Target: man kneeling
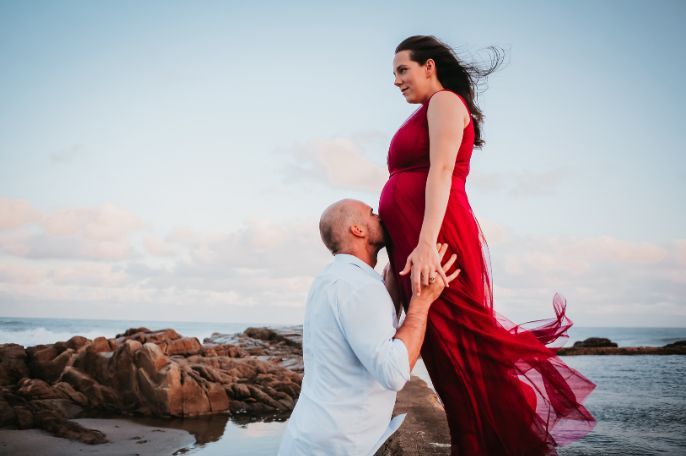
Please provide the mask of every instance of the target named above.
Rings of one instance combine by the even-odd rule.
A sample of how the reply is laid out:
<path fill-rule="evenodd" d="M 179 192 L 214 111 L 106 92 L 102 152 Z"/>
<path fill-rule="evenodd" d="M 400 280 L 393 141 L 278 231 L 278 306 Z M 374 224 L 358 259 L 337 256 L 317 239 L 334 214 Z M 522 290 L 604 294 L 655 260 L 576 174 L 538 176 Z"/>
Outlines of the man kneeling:
<path fill-rule="evenodd" d="M 385 245 L 385 235 L 379 218 L 368 205 L 356 200 L 342 200 L 328 207 L 321 216 L 320 233 L 324 243 L 334 256 L 334 260 L 316 278 L 308 294 L 303 331 L 304 376 L 300 396 L 286 428 L 278 455 L 371 455 L 382 445 L 398 392 L 410 378 L 410 373 L 419 355 L 424 338 L 429 307 L 446 286 L 440 277 L 411 299 L 406 317 L 402 325 L 398 327 L 399 306 L 395 306 L 381 276 L 374 269 L 378 253 Z M 456 259 L 454 254 L 442 267 L 447 272 Z M 448 276 L 448 281 L 454 280 L 459 273 L 458 269 Z M 439 252 L 442 259 L 448 246 L 439 246 Z"/>

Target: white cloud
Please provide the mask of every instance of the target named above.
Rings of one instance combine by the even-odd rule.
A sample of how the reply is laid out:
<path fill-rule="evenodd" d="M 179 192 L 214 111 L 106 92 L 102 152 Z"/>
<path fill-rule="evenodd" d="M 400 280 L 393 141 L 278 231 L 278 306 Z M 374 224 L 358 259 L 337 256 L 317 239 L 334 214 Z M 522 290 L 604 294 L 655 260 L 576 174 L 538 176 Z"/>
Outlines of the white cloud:
<path fill-rule="evenodd" d="M 135 252 L 132 243 L 132 235 L 145 227 L 140 219 L 128 211 L 110 204 L 105 204 L 97 208 L 76 208 L 62 209 L 49 214 L 42 214 L 24 201 L 18 200 L 0 199 L 0 209 L 5 209 L 0 218 L 3 227 L 13 229 L 0 232 L 0 251 L 13 256 L 32 258 L 75 259 L 90 259 L 106 261 L 124 260 L 133 256 Z"/>
<path fill-rule="evenodd" d="M 0 197 L 0 229 L 12 229 L 21 227 L 27 224 L 39 222 L 42 217 L 39 211 L 34 208 L 27 202 L 23 200 Z"/>
<path fill-rule="evenodd" d="M 103 206 L 93 209 L 66 209 L 57 211 L 47 216 L 43 224 L 46 233 L 52 236 L 80 236 L 86 239 L 100 241 L 118 241 L 126 238 L 134 231 L 140 229 L 144 226 L 141 220 L 130 212 L 110 204 L 104 204 Z"/>
<path fill-rule="evenodd" d="M 379 193 L 388 178 L 387 168 L 374 163 L 365 157 L 359 142 L 346 138 L 314 140 L 295 148 L 293 154 L 296 161 L 294 167 L 298 176 L 306 176 L 316 180 L 324 181 L 331 186 L 353 190 L 361 190 Z"/>
<path fill-rule="evenodd" d="M 83 308 L 87 313 L 90 305 L 104 306 L 102 312 L 116 305 L 136 316 L 142 311 L 163 312 L 166 318 L 182 319 L 190 312 L 200 321 L 203 313 L 219 313 L 221 320 L 297 322 L 301 316 L 307 293 L 314 277 L 332 257 L 321 244 L 316 220 L 295 220 L 279 223 L 263 218 L 246 220 L 241 228 L 226 232 L 204 233 L 181 227 L 173 229 L 165 236 L 152 233 L 136 215 L 108 204 L 92 209 L 61 210 L 44 216 L 22 202 L 19 213 L 0 237 L 0 294 L 0 306 L 12 302 L 41 307 L 59 303 L 65 308 Z M 482 227 L 490 244 L 495 288 L 496 309 L 516 322 L 551 316 L 550 299 L 558 291 L 568 298 L 570 316 L 585 324 L 640 324 L 670 321 L 674 324 L 686 324 L 683 298 L 686 294 L 686 241 L 681 239 L 665 243 L 637 242 L 612 237 L 530 236 L 521 235 L 494 221 L 482 220 Z"/>

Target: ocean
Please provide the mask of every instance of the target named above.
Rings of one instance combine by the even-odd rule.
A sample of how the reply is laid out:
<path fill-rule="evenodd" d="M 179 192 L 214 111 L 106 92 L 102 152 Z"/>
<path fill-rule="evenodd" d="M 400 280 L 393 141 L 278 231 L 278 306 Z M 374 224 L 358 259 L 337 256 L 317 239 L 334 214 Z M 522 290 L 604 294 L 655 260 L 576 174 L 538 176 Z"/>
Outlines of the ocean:
<path fill-rule="evenodd" d="M 598 421 L 595 430 L 581 441 L 560 449 L 559 453 L 564 456 L 601 455 L 686 455 L 686 356 L 566 356 L 563 360 L 595 382 L 597 387 L 585 404 Z M 78 335 L 93 338 L 98 336 L 113 337 L 129 328 L 142 326 L 152 329 L 173 328 L 184 336 L 194 336 L 201 340 L 214 332 L 227 333 L 239 332 L 250 326 L 263 326 L 258 323 L 230 323 L 162 322 L 154 321 L 16 318 L 0 317 L 0 343 L 16 343 L 26 346 L 51 343 Z M 186 454 L 207 456 L 214 455 L 274 455 L 286 422 L 237 421 L 224 416 L 169 421 L 170 427 L 181 427 L 194 433 L 198 444 Z M 594 336 L 608 338 L 622 346 L 661 346 L 679 340 L 686 340 L 686 328 L 572 327 L 567 347 L 575 341 Z M 422 364 L 418 363 L 414 373 L 428 381 L 427 374 Z M 137 419 L 135 421 L 164 426 L 165 420 Z"/>

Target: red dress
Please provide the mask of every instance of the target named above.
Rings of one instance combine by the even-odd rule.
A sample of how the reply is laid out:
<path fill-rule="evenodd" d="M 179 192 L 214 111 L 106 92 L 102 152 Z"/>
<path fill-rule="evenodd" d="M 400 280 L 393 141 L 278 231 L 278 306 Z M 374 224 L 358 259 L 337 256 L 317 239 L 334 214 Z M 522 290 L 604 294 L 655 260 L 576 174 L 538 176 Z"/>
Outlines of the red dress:
<path fill-rule="evenodd" d="M 556 294 L 553 301 L 556 318 L 517 326 L 493 310 L 488 248 L 464 189 L 474 142 L 474 129 L 472 120 L 464 130 L 453 173 L 449 199 L 438 241 L 447 243 L 458 256 L 456 267 L 461 269 L 460 275 L 431 307 L 425 340 L 421 354 L 435 388 L 444 405 L 450 429 L 453 455 L 531 455 L 555 453 L 554 447 L 579 439 L 592 430 L 596 421 L 581 404 L 594 388 L 594 384 L 562 361 L 551 346 L 554 341 L 565 336 L 572 323 L 565 315 L 565 300 Z M 391 141 L 388 157 L 389 179 L 380 196 L 379 213 L 390 238 L 388 253 L 401 293 L 407 304 L 411 295 L 410 278 L 398 276 L 411 252 L 417 245 L 425 208 L 425 190 L 429 167 L 429 137 L 427 117 L 429 99 L 404 122 Z"/>

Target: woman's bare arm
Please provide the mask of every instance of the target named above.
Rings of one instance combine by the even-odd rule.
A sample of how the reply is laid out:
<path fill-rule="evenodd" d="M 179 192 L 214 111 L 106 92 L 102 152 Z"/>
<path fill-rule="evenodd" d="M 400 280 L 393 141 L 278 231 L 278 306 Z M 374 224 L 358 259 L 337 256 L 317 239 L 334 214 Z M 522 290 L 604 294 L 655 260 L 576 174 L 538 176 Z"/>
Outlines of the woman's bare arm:
<path fill-rule="evenodd" d="M 452 175 L 456 158 L 462 139 L 464 126 L 470 121 L 466 107 L 456 95 L 447 91 L 441 91 L 432 97 L 428 106 L 427 117 L 429 128 L 430 152 L 430 167 L 425 190 L 425 211 L 418 245 L 408 258 L 406 265 L 400 274 L 404 275 L 411 271 L 413 294 L 421 295 L 421 285 L 428 285 L 430 276 L 439 275 L 447 283 L 447 277 L 442 268 L 435 248 L 439 232 L 445 215 L 452 182 Z"/>

